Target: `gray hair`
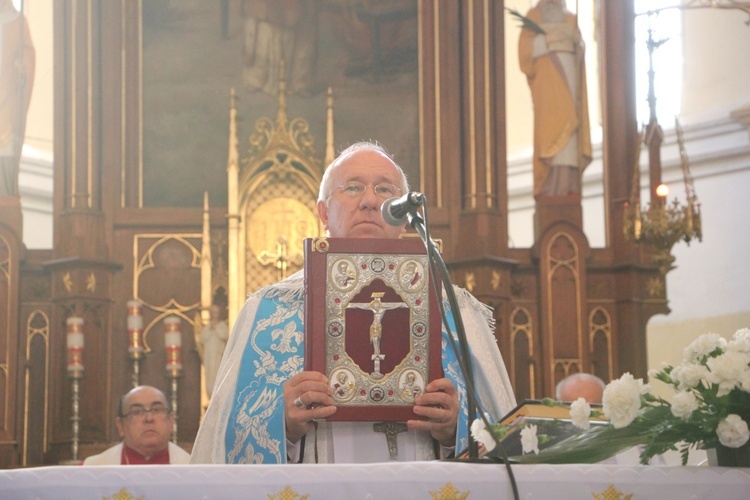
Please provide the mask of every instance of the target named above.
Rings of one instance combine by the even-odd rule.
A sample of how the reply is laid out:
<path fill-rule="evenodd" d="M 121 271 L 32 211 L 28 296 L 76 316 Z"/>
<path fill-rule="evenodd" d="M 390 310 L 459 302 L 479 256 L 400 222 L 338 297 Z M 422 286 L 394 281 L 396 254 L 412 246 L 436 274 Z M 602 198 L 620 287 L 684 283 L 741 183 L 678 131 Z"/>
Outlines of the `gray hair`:
<path fill-rule="evenodd" d="M 401 167 L 397 164 L 392 156 L 382 145 L 377 142 L 369 141 L 361 141 L 353 144 L 342 151 L 338 155 L 325 171 L 322 178 L 319 191 L 318 201 L 324 201 L 328 199 L 332 193 L 333 189 L 331 185 L 333 176 L 332 173 L 341 163 L 343 159 L 361 150 L 375 151 L 385 156 L 392 161 L 398 172 L 401 178 L 401 185 L 399 186 L 404 194 L 409 191 L 408 181 L 406 175 Z"/>
<path fill-rule="evenodd" d="M 560 399 L 562 394 L 566 388 L 566 386 L 572 382 L 579 380 L 593 383 L 603 389 L 606 387 L 606 383 L 599 377 L 590 373 L 578 372 L 570 375 L 559 381 L 556 386 L 556 399 Z"/>

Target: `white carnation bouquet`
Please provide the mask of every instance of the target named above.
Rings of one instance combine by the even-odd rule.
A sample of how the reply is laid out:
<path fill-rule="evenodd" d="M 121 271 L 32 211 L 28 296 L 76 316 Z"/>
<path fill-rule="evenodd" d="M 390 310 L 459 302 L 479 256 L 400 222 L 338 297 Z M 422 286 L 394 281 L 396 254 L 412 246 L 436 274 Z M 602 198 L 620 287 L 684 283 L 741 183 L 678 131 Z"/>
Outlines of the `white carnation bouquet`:
<path fill-rule="evenodd" d="M 745 446 L 750 438 L 750 329 L 737 330 L 730 342 L 714 332 L 702 335 L 685 349 L 682 363 L 676 366 L 664 365 L 661 369 L 649 371 L 649 376 L 669 384 L 675 392 L 670 402 L 653 394 L 649 385 L 627 373 L 607 385 L 603 395 L 602 411 L 593 410 L 582 397 L 570 405 L 571 421 L 583 432 L 539 451 L 539 443 L 535 427 L 530 425 L 522 430 L 523 456 L 510 457 L 514 461 L 525 463 L 596 463 L 636 445 L 643 445 L 639 460 L 646 465 L 652 457 L 670 450 L 681 452 L 682 463 L 686 464 L 691 449 L 708 449 L 722 446 L 733 449 Z M 472 436 L 489 451 L 494 449 L 495 443 L 484 424 L 479 420 L 472 425 Z M 489 428 L 499 439 L 508 432 L 507 426 L 496 424 Z M 590 418 L 604 416 L 609 423 L 590 427 Z M 545 400 L 546 404 L 563 405 L 557 401 Z"/>

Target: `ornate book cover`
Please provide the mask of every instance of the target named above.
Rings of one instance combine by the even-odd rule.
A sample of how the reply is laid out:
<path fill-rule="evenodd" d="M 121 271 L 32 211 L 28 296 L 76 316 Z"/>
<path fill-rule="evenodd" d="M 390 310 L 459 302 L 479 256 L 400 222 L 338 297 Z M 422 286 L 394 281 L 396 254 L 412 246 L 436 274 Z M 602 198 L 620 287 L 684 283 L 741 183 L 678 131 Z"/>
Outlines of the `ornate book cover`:
<path fill-rule="evenodd" d="M 364 239 L 317 238 L 305 240 L 305 369 L 323 372 L 329 378 L 337 411 L 329 420 L 350 421 L 403 421 L 417 418 L 412 411 L 414 400 L 431 380 L 442 377 L 441 350 L 441 323 L 438 298 L 433 281 L 439 286 L 440 281 L 431 275 L 423 242 L 418 238 L 396 239 Z"/>

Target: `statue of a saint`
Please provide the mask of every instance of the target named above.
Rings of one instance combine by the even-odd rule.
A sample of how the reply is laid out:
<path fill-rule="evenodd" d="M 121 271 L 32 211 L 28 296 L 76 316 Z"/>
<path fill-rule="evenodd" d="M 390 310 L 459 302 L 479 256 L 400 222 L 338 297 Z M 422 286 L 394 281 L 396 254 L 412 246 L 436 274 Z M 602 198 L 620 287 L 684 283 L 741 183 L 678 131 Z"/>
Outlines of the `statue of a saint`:
<path fill-rule="evenodd" d="M 538 4 L 528 12 L 519 39 L 519 60 L 521 69 L 527 76 L 534 107 L 534 151 L 533 166 L 535 199 L 541 196 L 562 196 L 581 193 L 581 176 L 592 157 L 585 76 L 584 47 L 575 15 L 565 8 L 564 0 L 539 0 Z"/>
<path fill-rule="evenodd" d="M 204 366 L 206 392 L 209 398 L 211 397 L 220 363 L 224 352 L 229 335 L 229 331 L 227 321 L 222 319 L 222 309 L 219 305 L 215 304 L 210 307 L 210 319 L 207 325 L 203 325 L 198 321 L 196 321 L 196 343 L 198 347 L 198 351 Z"/>
<path fill-rule="evenodd" d="M 0 0 L 0 196 L 14 196 L 18 194 L 18 171 L 25 130 L 26 115 L 29 105 L 34 77 L 35 61 L 35 53 L 26 19 L 14 6 L 12 0 Z"/>

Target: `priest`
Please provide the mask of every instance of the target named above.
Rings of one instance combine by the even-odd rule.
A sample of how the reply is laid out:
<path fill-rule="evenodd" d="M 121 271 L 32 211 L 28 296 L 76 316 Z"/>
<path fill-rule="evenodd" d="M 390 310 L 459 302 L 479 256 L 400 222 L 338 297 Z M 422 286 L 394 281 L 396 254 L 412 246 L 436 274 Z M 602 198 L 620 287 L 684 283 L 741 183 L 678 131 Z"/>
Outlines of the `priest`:
<path fill-rule="evenodd" d="M 187 464 L 190 460 L 190 454 L 170 441 L 174 422 L 174 415 L 163 392 L 152 386 L 143 385 L 134 388 L 122 397 L 119 402 L 116 423 L 122 441 L 101 453 L 86 458 L 82 465 L 132 465 Z"/>
<path fill-rule="evenodd" d="M 375 422 L 329 422 L 325 420 L 336 412 L 329 380 L 322 372 L 304 371 L 304 279 L 301 271 L 278 283 L 265 288 L 250 296 L 238 316 L 219 370 L 213 396 L 197 435 L 191 463 L 351 463 L 428 460 L 448 457 L 467 448 L 470 422 L 477 416 L 468 416 L 466 386 L 445 330 L 443 334 L 442 365 L 446 377 L 430 381 L 414 397 L 414 419 L 386 426 Z M 365 142 L 352 145 L 341 153 L 326 170 L 320 186 L 317 211 L 329 238 L 398 238 L 406 228 L 387 225 L 381 214 L 381 206 L 386 199 L 408 193 L 408 182 L 403 171 L 380 144 Z M 458 299 L 474 362 L 475 380 L 481 410 L 497 420 L 514 407 L 515 402 L 508 376 L 493 333 L 494 323 L 491 311 L 464 290 L 456 288 Z"/>

